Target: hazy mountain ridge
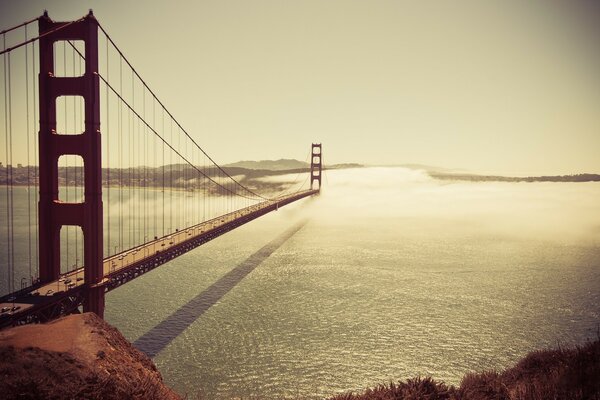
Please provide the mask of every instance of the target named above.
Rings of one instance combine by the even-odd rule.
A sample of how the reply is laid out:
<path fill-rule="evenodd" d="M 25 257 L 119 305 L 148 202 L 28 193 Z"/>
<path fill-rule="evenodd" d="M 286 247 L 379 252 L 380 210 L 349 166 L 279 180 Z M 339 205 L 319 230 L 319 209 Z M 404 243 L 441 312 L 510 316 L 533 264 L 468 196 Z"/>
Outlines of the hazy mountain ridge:
<path fill-rule="evenodd" d="M 491 175 L 483 175 L 459 173 L 451 173 L 428 171 L 427 172 L 432 178 L 442 180 L 468 181 L 475 182 L 600 182 L 600 175 L 587 173 L 568 175 L 544 176 L 514 177 Z"/>
<path fill-rule="evenodd" d="M 198 170 L 212 178 L 224 179 L 224 173 L 214 166 L 199 166 L 193 167 L 188 164 L 171 164 L 163 166 L 155 167 L 142 166 L 123 168 L 102 168 L 103 185 L 111 185 L 155 187 L 198 188 L 202 179 Z M 257 179 L 270 176 L 305 173 L 309 173 L 310 165 L 301 161 L 288 159 L 278 160 L 242 161 L 222 166 L 223 170 L 241 182 L 250 181 L 257 186 L 275 185 L 265 182 L 256 183 Z M 39 178 L 39 171 L 37 166 L 20 166 L 11 168 L 12 180 L 13 185 L 21 186 L 26 185 L 34 185 Z M 58 170 L 59 185 L 81 185 L 83 177 L 83 166 L 60 166 Z M 327 165 L 322 168 L 326 169 L 360 168 L 364 166 L 354 163 Z M 7 185 L 7 167 L 0 165 L 0 185 Z"/>
<path fill-rule="evenodd" d="M 129 168 L 103 168 L 103 185 L 143 186 L 156 187 L 163 187 L 163 175 L 165 187 L 176 187 L 197 188 L 198 184 L 199 170 L 212 178 L 219 177 L 223 178 L 223 173 L 214 166 L 201 166 L 193 167 L 188 164 L 171 164 L 163 166 L 155 167 L 140 166 Z M 559 175 L 516 177 L 496 175 L 483 175 L 460 172 L 455 170 L 418 164 L 404 164 L 399 167 L 425 171 L 433 179 L 452 181 L 489 182 L 600 182 L 600 174 L 585 173 L 568 175 Z M 241 182 L 250 182 L 258 187 L 273 186 L 281 186 L 271 183 L 257 182 L 260 178 L 281 175 L 308 173 L 310 168 L 309 164 L 298 160 L 288 159 L 278 160 L 244 161 L 223 165 L 223 170 Z M 34 185 L 39 173 L 37 166 L 19 166 L 11 169 L 13 185 Z M 83 166 L 58 167 L 59 185 L 75 185 L 82 183 L 83 173 Z M 364 165 L 356 163 L 345 163 L 322 166 L 325 170 L 340 169 L 364 168 Z M 0 164 L 0 185 L 6 185 L 7 179 L 6 167 Z M 193 182 L 191 187 L 187 184 Z"/>
<path fill-rule="evenodd" d="M 304 168 L 308 168 L 309 164 L 305 162 L 294 159 L 281 159 L 277 160 L 268 160 L 254 161 L 248 160 L 244 161 L 240 161 L 224 165 L 223 168 L 241 168 L 255 170 L 268 170 L 273 171 L 290 170 Z"/>
<path fill-rule="evenodd" d="M 242 185 L 253 191 L 267 195 L 274 195 L 291 189 L 298 190 L 300 185 L 307 182 L 310 169 L 310 165 L 296 160 L 265 160 L 252 162 L 244 161 L 223 166 L 221 171 L 213 165 L 209 166 L 202 165 L 194 167 L 187 164 L 173 164 L 157 167 L 142 166 L 127 168 L 102 168 L 102 186 L 120 188 L 165 189 L 183 190 L 191 192 L 201 191 L 214 195 L 224 195 L 229 192 L 221 186 L 231 185 L 231 181 L 227 178 L 225 174 L 229 175 Z M 58 167 L 58 184 L 62 187 L 83 187 L 83 166 L 78 166 Z M 29 167 L 19 166 L 11 169 L 13 186 L 35 186 L 39 180 L 38 166 Z M 363 167 L 358 164 L 337 164 L 330 166 L 324 166 L 324 170 Z M 0 185 L 7 185 L 6 167 L 0 165 Z M 289 179 L 285 178 L 276 180 L 264 179 L 269 177 L 283 175 L 290 175 Z M 248 165 L 254 168 L 246 168 L 238 165 Z M 219 182 L 220 186 L 215 184 L 209 180 Z M 267 169 L 286 167 L 286 169 Z M 293 166 L 301 166 L 296 168 L 289 168 Z M 203 174 L 211 179 L 206 179 Z"/>

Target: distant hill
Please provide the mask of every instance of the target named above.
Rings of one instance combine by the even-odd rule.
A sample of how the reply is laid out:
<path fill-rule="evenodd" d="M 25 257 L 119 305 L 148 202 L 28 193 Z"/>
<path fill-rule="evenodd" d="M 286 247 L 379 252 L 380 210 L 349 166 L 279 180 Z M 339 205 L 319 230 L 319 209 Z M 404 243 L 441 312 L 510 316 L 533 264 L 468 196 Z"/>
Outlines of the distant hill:
<path fill-rule="evenodd" d="M 464 174 L 443 173 L 427 172 L 433 178 L 443 180 L 469 181 L 478 182 L 600 182 L 600 175 L 586 173 L 582 174 L 555 176 L 542 176 L 520 177 L 512 177 L 488 175 Z"/>
<path fill-rule="evenodd" d="M 255 170 L 263 170 L 278 171 L 300 169 L 309 167 L 308 163 L 303 162 L 293 159 L 281 159 L 277 160 L 248 161 L 241 161 L 229 164 L 224 165 L 224 167 L 235 168 L 241 168 Z"/>
<path fill-rule="evenodd" d="M 343 169 L 358 168 L 362 168 L 365 166 L 364 165 L 356 163 L 342 163 L 340 164 L 324 165 L 323 168 L 328 169 Z"/>
<path fill-rule="evenodd" d="M 227 168 L 240 168 L 248 170 L 279 171 L 290 171 L 301 170 L 309 168 L 311 164 L 293 159 L 281 159 L 279 160 L 246 161 L 241 161 L 224 165 Z M 356 163 L 342 163 L 340 164 L 323 165 L 323 168 L 328 169 L 337 169 L 360 168 L 364 167 L 364 165 Z"/>
<path fill-rule="evenodd" d="M 417 164 L 411 163 L 413 164 L 400 164 L 399 166 L 404 168 L 422 170 L 426 171 L 429 173 L 440 173 L 444 174 L 455 173 L 459 170 L 440 167 L 427 165 L 423 164 Z"/>
<path fill-rule="evenodd" d="M 200 174 L 211 177 L 222 177 L 222 172 L 213 166 L 200 165 L 196 167 L 180 163 L 156 167 L 142 166 L 120 168 L 102 168 L 102 175 L 103 185 L 110 186 L 141 187 L 166 187 L 192 189 L 198 189 L 203 181 L 198 179 Z M 308 173 L 311 166 L 307 163 L 291 159 L 279 159 L 281 160 L 241 161 L 223 166 L 223 171 L 232 176 L 236 176 L 238 181 L 256 188 L 263 187 L 269 189 L 280 186 L 283 182 L 275 183 L 262 180 L 261 178 L 272 176 Z M 37 166 L 25 167 L 20 165 L 16 168 L 12 168 L 12 184 L 17 186 L 34 185 L 39 178 L 39 170 Z M 60 186 L 68 185 L 77 186 L 82 184 L 83 172 L 83 166 L 58 167 L 58 178 Z M 323 170 L 355 168 L 359 168 L 364 166 L 354 163 L 323 165 Z M 6 168 L 0 164 L 0 185 L 7 185 L 7 178 Z"/>

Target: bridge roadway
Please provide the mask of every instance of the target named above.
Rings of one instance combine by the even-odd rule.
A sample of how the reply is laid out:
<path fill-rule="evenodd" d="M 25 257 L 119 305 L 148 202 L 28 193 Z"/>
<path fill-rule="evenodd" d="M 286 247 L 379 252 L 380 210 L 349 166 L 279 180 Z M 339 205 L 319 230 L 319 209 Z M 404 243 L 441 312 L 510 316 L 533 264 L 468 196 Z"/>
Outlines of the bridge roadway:
<path fill-rule="evenodd" d="M 318 193 L 318 190 L 306 190 L 298 193 L 281 196 L 276 199 L 262 202 L 178 231 L 109 257 L 103 260 L 104 278 L 100 284 L 107 292 L 217 237 L 267 213 L 293 202 Z M 37 284 L 0 298 L 0 328 L 11 325 L 35 322 L 43 322 L 64 314 L 75 312 L 83 302 L 86 285 L 83 267 L 61 275 L 59 279 L 48 283 Z"/>

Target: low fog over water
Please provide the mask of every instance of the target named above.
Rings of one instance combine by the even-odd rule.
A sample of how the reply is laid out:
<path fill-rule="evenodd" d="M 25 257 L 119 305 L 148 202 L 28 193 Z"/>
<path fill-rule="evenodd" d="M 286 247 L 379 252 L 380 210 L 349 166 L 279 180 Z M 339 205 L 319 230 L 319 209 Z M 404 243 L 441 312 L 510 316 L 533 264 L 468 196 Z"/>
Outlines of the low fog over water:
<path fill-rule="evenodd" d="M 107 294 L 106 319 L 151 355 L 168 383 L 181 393 L 200 393 L 209 399 L 238 397 L 275 398 L 287 397 L 315 398 L 422 374 L 456 385 L 467 371 L 507 367 L 531 350 L 562 344 L 582 343 L 597 336 L 600 308 L 600 183 L 513 183 L 440 181 L 419 170 L 400 168 L 357 168 L 324 172 L 322 194 L 290 205 L 243 226 Z M 27 188 L 15 187 L 15 252 L 26 257 L 29 248 L 27 219 L 20 219 L 27 207 Z M 202 219 L 220 211 L 218 204 L 207 210 L 188 192 L 165 192 L 178 211 L 203 212 Z M 114 189 L 104 200 L 106 216 L 119 208 L 119 198 Z M 168 230 L 188 221 L 176 214 L 163 222 Z M 133 195 L 124 197 L 123 210 L 141 209 Z M 29 275 L 27 264 L 17 266 L 16 278 Z M 147 223 L 162 232 L 163 220 L 151 218 Z M 128 223 L 140 213 L 128 215 L 125 226 L 143 227 L 143 222 Z M 280 181 L 295 181 L 297 174 L 267 178 Z M 125 241 L 140 235 L 126 230 Z M 113 221 L 111 241 L 119 236 Z M 163 194 L 150 193 L 149 204 Z M 71 254 L 67 267 L 75 261 L 78 254 Z M 0 254 L 0 262 L 6 267 L 6 254 Z M 161 213 L 161 209 L 149 206 L 151 212 Z M 81 242 L 69 246 L 71 253 Z M 0 289 L 7 291 L 5 278 Z"/>
<path fill-rule="evenodd" d="M 207 398 L 254 397 L 277 398 L 284 396 L 321 397 L 345 390 L 360 389 L 380 382 L 428 374 L 456 385 L 467 371 L 507 367 L 535 348 L 583 342 L 596 335 L 600 311 L 600 185 L 593 183 L 490 183 L 436 181 L 422 171 L 399 168 L 364 168 L 325 172 L 322 195 L 285 207 L 240 228 L 110 293 L 107 299 L 107 319 L 121 329 L 131 341 L 152 339 L 161 346 L 154 359 L 167 382 L 183 393 L 201 393 Z M 215 297 L 213 283 L 239 270 L 246 271 Z M 194 321 L 179 318 L 181 311 L 194 305 L 202 308 Z M 169 336 L 169 322 L 188 326 L 174 339 Z"/>
<path fill-rule="evenodd" d="M 600 186 L 596 183 L 564 183 L 542 182 L 537 183 L 471 182 L 442 181 L 431 178 L 425 171 L 402 168 L 359 168 L 346 170 L 328 171 L 321 203 L 311 213 L 334 223 L 348 224 L 361 223 L 372 218 L 390 220 L 397 218 L 417 219 L 411 224 L 413 229 L 424 223 L 423 229 L 433 224 L 443 234 L 443 230 L 468 232 L 475 235 L 503 235 L 535 240 L 553 240 L 562 243 L 588 243 L 598 245 L 600 241 L 600 204 L 597 200 L 600 193 Z M 399 230 L 407 228 L 400 224 Z"/>

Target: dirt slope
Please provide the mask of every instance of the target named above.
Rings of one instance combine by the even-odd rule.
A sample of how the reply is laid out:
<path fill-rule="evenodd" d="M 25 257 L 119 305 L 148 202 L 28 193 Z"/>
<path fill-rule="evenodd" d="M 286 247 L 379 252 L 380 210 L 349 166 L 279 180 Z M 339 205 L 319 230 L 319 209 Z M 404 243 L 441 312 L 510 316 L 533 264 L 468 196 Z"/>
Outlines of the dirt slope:
<path fill-rule="evenodd" d="M 160 374 L 151 360 L 132 346 L 117 330 L 93 314 L 87 313 L 79 315 L 71 315 L 43 325 L 29 325 L 0 331 L 0 392 L 3 399 L 152 399 L 181 399 L 178 395 L 165 385 Z"/>

